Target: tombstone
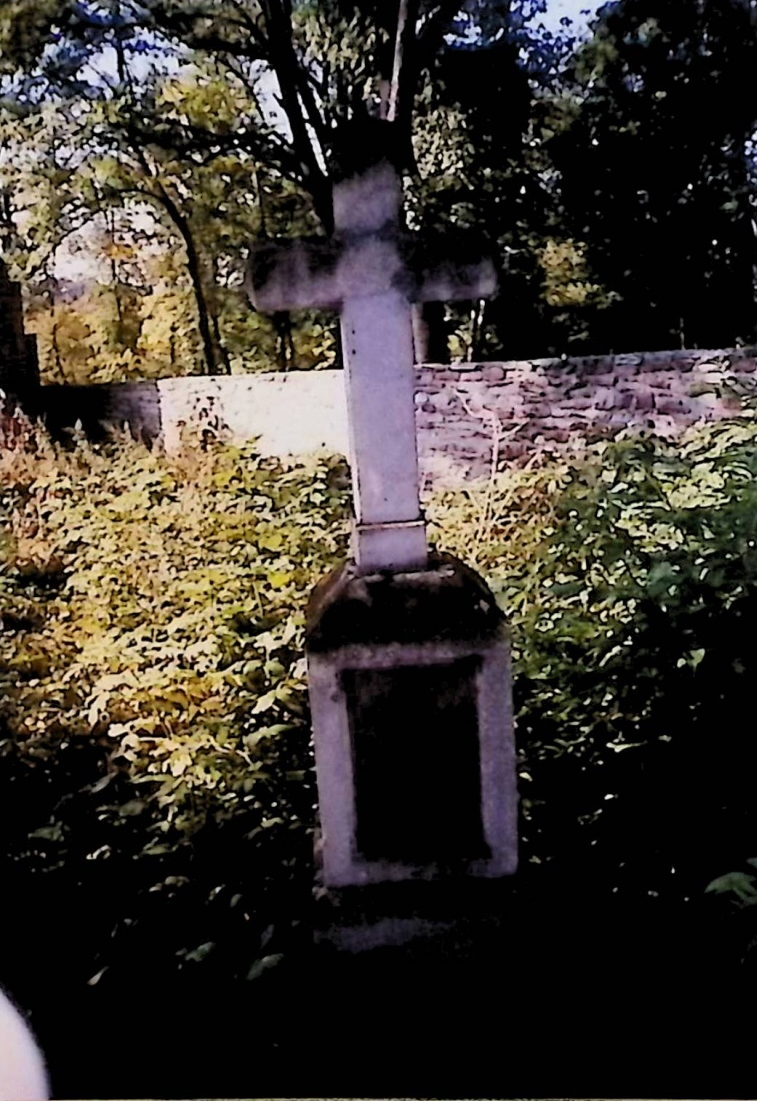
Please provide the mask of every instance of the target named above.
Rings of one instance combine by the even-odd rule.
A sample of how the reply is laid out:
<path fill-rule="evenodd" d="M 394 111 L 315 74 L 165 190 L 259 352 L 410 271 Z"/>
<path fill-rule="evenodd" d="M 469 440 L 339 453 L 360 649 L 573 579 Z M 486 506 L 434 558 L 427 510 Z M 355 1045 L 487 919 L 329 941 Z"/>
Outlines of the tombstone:
<path fill-rule="evenodd" d="M 18 402 L 29 412 L 35 412 L 39 386 L 39 371 L 36 340 L 34 336 L 25 333 L 24 328 L 22 299 L 20 286 L 10 280 L 5 262 L 0 259 L 0 388 L 6 396 Z"/>
<path fill-rule="evenodd" d="M 339 310 L 347 391 L 355 517 L 350 560 L 317 585 L 309 602 L 306 647 L 319 798 L 321 879 L 331 891 L 373 884 L 500 877 L 515 872 L 517 860 L 517 804 L 508 642 L 504 618 L 484 580 L 452 556 L 429 551 L 420 504 L 414 404 L 414 370 L 411 314 L 413 302 L 482 298 L 495 291 L 494 267 L 464 248 L 451 257 L 428 247 L 425 255 L 403 227 L 401 185 L 385 136 L 392 124 L 371 120 L 370 140 L 355 141 L 351 161 L 344 164 L 333 190 L 334 234 L 330 240 L 297 240 L 254 249 L 247 286 L 255 308 L 266 311 L 319 307 Z"/>

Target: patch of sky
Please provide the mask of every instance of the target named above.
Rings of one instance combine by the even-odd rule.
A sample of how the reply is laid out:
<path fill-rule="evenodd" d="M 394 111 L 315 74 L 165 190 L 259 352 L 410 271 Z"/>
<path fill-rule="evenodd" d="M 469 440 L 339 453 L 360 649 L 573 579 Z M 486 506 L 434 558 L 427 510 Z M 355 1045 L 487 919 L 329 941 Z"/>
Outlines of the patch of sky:
<path fill-rule="evenodd" d="M 574 34 L 584 34 L 601 4 L 584 0 L 521 0 L 520 4 L 513 5 L 510 0 L 468 0 L 462 4 L 451 39 L 459 43 L 481 42 L 482 33 L 485 41 L 494 42 L 502 32 L 497 29 L 487 36 L 488 27 L 500 28 L 502 11 L 507 11 L 514 34 L 522 30 L 542 28 L 553 34 L 568 29 Z M 121 28 L 114 28 L 111 9 L 107 16 L 98 3 L 81 1 L 75 6 L 86 15 L 93 27 L 94 36 L 102 35 L 103 48 L 92 74 L 113 75 L 116 71 L 116 50 L 105 41 L 107 36 L 119 33 L 130 58 L 130 67 L 134 80 L 145 79 L 157 67 L 169 72 L 179 68 L 182 59 L 170 44 L 151 35 L 134 35 L 124 15 Z M 58 54 L 58 60 L 76 66 L 77 58 L 73 52 L 69 60 Z M 86 80 L 88 68 L 84 65 L 81 74 Z"/>
<path fill-rule="evenodd" d="M 88 44 L 73 47 L 62 39 L 51 44 L 41 61 L 39 70 L 28 82 L 24 91 L 39 99 L 50 93 L 50 76 L 57 69 L 74 75 L 84 88 L 105 90 L 118 84 L 118 51 L 115 44 L 118 36 L 131 79 L 135 85 L 150 82 L 156 76 L 178 74 L 187 63 L 187 56 L 167 41 L 153 35 L 135 32 L 124 19 L 120 27 L 113 27 L 111 4 L 106 17 L 104 6 L 96 0 L 79 0 L 77 7 L 80 13 L 85 13 L 92 29 Z M 549 49 L 541 50 L 537 39 L 564 40 L 586 35 L 590 23 L 601 5 L 587 0 L 522 0 L 514 4 L 509 0 L 468 0 L 462 4 L 450 42 L 460 45 L 494 44 L 500 35 L 503 11 L 508 13 L 512 35 L 521 44 L 521 53 L 533 75 L 537 77 L 543 54 L 545 70 L 553 63 L 555 54 Z M 290 137 L 287 121 L 279 102 L 279 90 L 275 76 L 266 66 L 260 64 L 257 85 L 260 105 L 267 122 L 286 138 Z M 71 249 L 63 248 L 60 255 L 60 273 L 70 276 L 83 268 L 82 256 L 74 256 L 75 241 Z M 99 43 L 99 49 L 92 55 L 92 41 Z M 8 84 L 0 88 L 0 95 L 9 90 Z"/>
<path fill-rule="evenodd" d="M 604 4 L 590 3 L 585 0 L 548 0 L 543 12 L 538 16 L 539 20 L 546 28 L 554 31 L 560 27 L 565 25 L 563 21 L 567 19 L 573 24 L 574 30 L 583 33 L 588 27 L 589 23 Z"/>
<path fill-rule="evenodd" d="M 449 47 L 459 49 L 494 47 L 504 38 L 517 49 L 521 66 L 528 74 L 535 91 L 542 85 L 549 85 L 555 73 L 560 71 L 571 57 L 577 41 L 588 38 L 590 24 L 601 5 L 583 0 L 464 0 L 446 41 Z"/>
<path fill-rule="evenodd" d="M 574 35 L 584 35 L 601 4 L 584 0 L 523 0 L 518 4 L 513 5 L 510 0 L 468 0 L 462 5 L 452 33 L 447 40 L 459 44 L 478 44 L 487 38 L 487 26 L 501 26 L 503 11 L 506 15 L 512 32 L 516 34 L 525 30 L 545 30 L 552 34 L 568 30 Z M 503 33 L 499 30 L 492 34 L 488 41 L 493 42 Z"/>

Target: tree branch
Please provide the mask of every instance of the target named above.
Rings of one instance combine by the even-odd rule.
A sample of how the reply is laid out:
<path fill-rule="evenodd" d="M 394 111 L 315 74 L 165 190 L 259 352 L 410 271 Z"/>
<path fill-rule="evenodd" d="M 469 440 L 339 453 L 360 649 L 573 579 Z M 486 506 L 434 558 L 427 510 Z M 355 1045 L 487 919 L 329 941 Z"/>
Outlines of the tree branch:
<path fill-rule="evenodd" d="M 461 0 L 440 0 L 436 9 L 429 17 L 423 25 L 417 37 L 417 72 L 422 71 L 430 62 L 440 49 L 444 36 L 449 30 L 451 23 L 461 6 Z"/>
<path fill-rule="evenodd" d="M 301 165 L 303 182 L 311 194 L 316 212 L 328 233 L 332 228 L 331 192 L 328 180 L 320 167 L 308 129 L 301 99 L 301 77 L 302 69 L 294 51 L 291 13 L 284 0 L 260 0 L 270 49 L 270 61 L 279 85 L 282 107 L 286 114 L 292 134 L 294 150 Z M 311 107 L 318 113 L 313 100 Z M 319 116 L 319 128 L 323 125 Z"/>

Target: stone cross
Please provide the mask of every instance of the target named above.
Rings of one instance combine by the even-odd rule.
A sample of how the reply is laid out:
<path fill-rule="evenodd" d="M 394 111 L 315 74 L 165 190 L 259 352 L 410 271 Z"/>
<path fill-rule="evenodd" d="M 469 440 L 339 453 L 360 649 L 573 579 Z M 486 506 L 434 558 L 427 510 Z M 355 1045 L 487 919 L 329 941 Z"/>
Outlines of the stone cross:
<path fill-rule="evenodd" d="M 419 257 L 416 243 L 402 228 L 402 185 L 392 161 L 374 150 L 372 156 L 333 187 L 334 234 L 331 240 L 300 240 L 256 249 L 252 257 L 249 291 L 254 306 L 264 312 L 305 308 L 339 309 L 346 381 L 355 513 L 352 553 L 360 574 L 382 571 L 409 572 L 426 569 L 428 550 L 420 502 L 414 402 L 414 363 L 411 312 L 412 302 L 486 298 L 495 291 L 496 279 L 492 263 L 464 255 L 434 263 Z"/>

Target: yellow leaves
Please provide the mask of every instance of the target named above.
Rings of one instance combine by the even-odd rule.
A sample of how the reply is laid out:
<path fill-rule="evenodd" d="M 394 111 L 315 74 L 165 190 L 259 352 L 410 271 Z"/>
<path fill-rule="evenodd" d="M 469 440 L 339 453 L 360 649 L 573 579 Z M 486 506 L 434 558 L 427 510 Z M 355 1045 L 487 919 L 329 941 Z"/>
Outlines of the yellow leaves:
<path fill-rule="evenodd" d="M 280 550 L 284 542 L 284 539 L 281 532 L 275 531 L 266 534 L 261 534 L 257 540 L 258 547 L 262 549 L 274 551 Z"/>
<path fill-rule="evenodd" d="M 206 714 L 222 712 L 226 710 L 228 706 L 228 701 L 220 696 L 209 696 L 202 700 L 199 707 L 200 712 Z"/>
<path fill-rule="evenodd" d="M 118 262 L 133 261 L 136 257 L 136 251 L 134 245 L 127 242 L 114 240 L 111 238 L 104 241 L 101 247 L 102 254 L 111 261 L 118 263 Z"/>
<path fill-rule="evenodd" d="M 167 78 L 162 84 L 157 100 L 165 116 L 173 118 L 186 125 L 196 125 L 211 129 L 217 133 L 225 133 L 233 126 L 241 124 L 245 118 L 255 113 L 255 104 L 242 90 L 229 79 L 223 79 L 195 67 L 194 69 L 186 68 L 175 76 Z"/>
<path fill-rule="evenodd" d="M 170 458 L 123 439 L 114 447 L 80 447 L 68 452 L 46 449 L 6 475 L 10 511 L 20 515 L 33 483 L 34 527 L 29 529 L 30 552 L 65 560 L 65 585 L 45 590 L 43 613 L 37 614 L 38 597 L 24 599 L 16 548 L 9 543 L 7 576 L 18 611 L 36 611 L 33 625 L 20 636 L 1 635 L 0 693 L 5 721 L 15 738 L 60 740 L 77 736 L 96 739 L 157 817 L 159 828 L 193 829 L 211 806 L 219 813 L 242 792 L 242 781 L 255 775 L 255 783 L 271 783 L 273 774 L 259 767 L 277 753 L 277 737 L 290 729 L 302 730 L 305 713 L 300 656 L 304 604 L 309 585 L 333 564 L 333 557 L 317 561 L 302 547 L 337 545 L 330 532 L 344 525 L 343 503 L 337 494 L 316 505 L 309 496 L 314 484 L 325 479 L 324 463 L 280 463 L 256 456 L 252 446 L 191 449 Z M 117 786 L 109 782 L 97 795 L 107 802 Z M 270 732 L 255 740 L 257 728 Z"/>
<path fill-rule="evenodd" d="M 94 177 L 100 185 L 106 185 L 121 178 L 121 167 L 117 158 L 108 154 L 106 154 L 91 162 L 91 170 Z"/>
<path fill-rule="evenodd" d="M 277 687 L 262 695 L 256 702 L 252 710 L 252 714 L 259 714 L 271 709 L 280 698 L 280 688 Z"/>
<path fill-rule="evenodd" d="M 438 105 L 417 116 L 413 130 L 413 143 L 418 165 L 426 185 L 435 189 L 442 190 L 460 176 L 469 161 L 469 150 L 466 143 L 465 115 L 457 106 Z"/>
<path fill-rule="evenodd" d="M 600 285 L 589 281 L 586 257 L 586 244 L 571 239 L 561 240 L 550 238 L 543 247 L 537 250 L 537 257 L 543 273 L 543 284 L 544 298 L 549 305 L 557 307 L 571 307 L 588 305 L 603 291 Z"/>
<path fill-rule="evenodd" d="M 187 747 L 183 746 L 172 753 L 163 764 L 163 771 L 168 771 L 174 777 L 182 776 L 192 764 L 192 756 Z"/>
<path fill-rule="evenodd" d="M 691 469 L 690 479 L 671 485 L 667 492 L 668 500 L 672 508 L 696 508 L 704 506 L 713 507 L 725 501 L 724 491 L 727 485 L 726 479 L 723 473 L 715 468 L 712 461 L 695 463 Z"/>
<path fill-rule="evenodd" d="M 275 590 L 281 590 L 288 585 L 292 578 L 291 572 L 285 571 L 273 570 L 267 575 L 267 579 L 269 586 Z"/>

